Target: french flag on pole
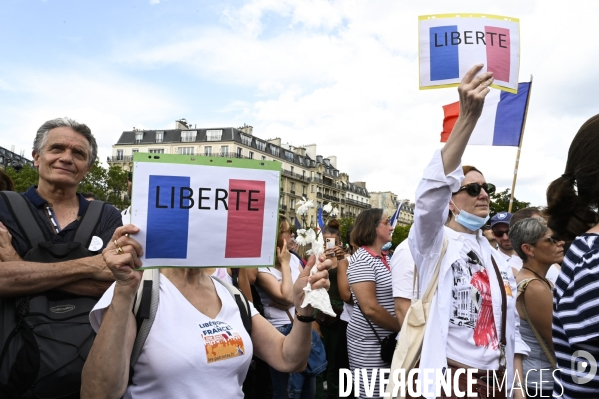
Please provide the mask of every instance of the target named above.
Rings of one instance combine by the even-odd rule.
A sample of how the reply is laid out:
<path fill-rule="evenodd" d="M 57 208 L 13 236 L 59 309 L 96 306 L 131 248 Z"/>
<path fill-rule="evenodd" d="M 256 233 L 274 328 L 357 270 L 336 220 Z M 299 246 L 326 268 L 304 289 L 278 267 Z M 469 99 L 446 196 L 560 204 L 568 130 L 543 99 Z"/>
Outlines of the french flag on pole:
<path fill-rule="evenodd" d="M 519 83 L 518 94 L 513 94 L 493 89 L 486 95 L 483 111 L 468 143 L 470 145 L 509 146 L 519 146 L 525 118 L 531 83 Z M 458 118 L 460 110 L 458 101 L 457 102 L 443 106 L 444 113 L 443 128 L 441 135 L 441 142 L 446 142 L 449 137 Z"/>

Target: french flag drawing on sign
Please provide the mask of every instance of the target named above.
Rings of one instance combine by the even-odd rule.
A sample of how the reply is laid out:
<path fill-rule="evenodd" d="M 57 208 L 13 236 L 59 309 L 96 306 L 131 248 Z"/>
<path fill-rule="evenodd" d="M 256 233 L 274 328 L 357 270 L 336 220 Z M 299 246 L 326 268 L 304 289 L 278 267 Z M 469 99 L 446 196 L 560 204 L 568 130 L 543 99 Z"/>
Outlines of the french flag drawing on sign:
<path fill-rule="evenodd" d="M 494 80 L 493 87 L 512 93 L 517 93 L 517 85 L 519 66 L 519 23 L 517 19 L 494 16 L 469 14 L 467 15 L 457 15 L 425 16 L 419 17 L 420 89 L 431 88 L 457 86 L 467 71 L 477 64 L 483 64 L 483 68 L 479 73 L 490 71 L 494 73 Z"/>
<path fill-rule="evenodd" d="M 222 223 L 226 223 L 226 239 L 224 247 L 225 258 L 260 258 L 262 251 L 263 227 L 265 203 L 265 181 L 229 179 L 228 190 L 218 189 L 222 194 L 215 193 L 213 198 L 208 195 L 215 190 L 209 189 L 199 189 L 194 191 L 190 186 L 190 177 L 150 175 L 149 180 L 148 213 L 146 237 L 146 259 L 184 259 L 188 257 L 190 212 L 215 212 L 205 213 L 206 217 L 219 217 L 219 206 L 227 211 L 225 219 L 220 219 Z M 204 243 L 193 243 L 201 247 Z M 215 248 L 206 248 L 207 251 Z"/>

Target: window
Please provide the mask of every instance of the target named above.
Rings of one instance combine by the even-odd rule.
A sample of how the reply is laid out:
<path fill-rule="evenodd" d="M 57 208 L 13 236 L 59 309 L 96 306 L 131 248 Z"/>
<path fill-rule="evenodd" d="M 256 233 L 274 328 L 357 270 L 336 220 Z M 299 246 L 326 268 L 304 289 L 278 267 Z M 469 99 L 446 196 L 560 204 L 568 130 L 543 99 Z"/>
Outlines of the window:
<path fill-rule="evenodd" d="M 292 165 L 290 168 L 290 172 L 293 173 L 294 172 L 294 168 Z"/>
<path fill-rule="evenodd" d="M 265 156 L 261 156 L 261 160 L 266 160 L 266 157 Z"/>
<path fill-rule="evenodd" d="M 295 193 L 295 184 L 294 182 L 290 182 L 290 189 L 292 193 Z"/>
<path fill-rule="evenodd" d="M 302 165 L 303 165 L 303 159 L 300 155 L 300 157 L 298 157 L 299 164 Z"/>
<path fill-rule="evenodd" d="M 292 162 L 293 160 L 293 153 L 290 151 L 285 151 L 285 157 L 287 160 Z"/>
<path fill-rule="evenodd" d="M 141 143 L 143 139 L 143 132 L 135 132 L 135 142 L 137 143 Z"/>
<path fill-rule="evenodd" d="M 194 155 L 194 147 L 179 147 L 178 149 L 178 153 L 184 155 Z"/>
<path fill-rule="evenodd" d="M 314 193 L 315 191 L 315 186 L 313 185 L 311 185 L 311 193 Z"/>
<path fill-rule="evenodd" d="M 222 130 L 208 130 L 206 131 L 207 141 L 220 141 L 222 136 Z"/>
<path fill-rule="evenodd" d="M 251 146 L 252 142 L 252 137 L 244 134 L 241 134 L 241 140 L 243 144 L 247 146 Z"/>
<path fill-rule="evenodd" d="M 132 154 L 138 153 L 139 151 L 139 149 L 132 149 Z"/>
<path fill-rule="evenodd" d="M 293 210 L 295 209 L 295 199 L 290 199 L 290 209 Z"/>
<path fill-rule="evenodd" d="M 116 156 L 117 161 L 122 161 L 124 158 L 124 154 L 123 150 L 117 150 L 117 158 Z"/>
<path fill-rule="evenodd" d="M 150 148 L 149 153 L 162 154 L 164 153 L 164 149 L 151 149 Z"/>
<path fill-rule="evenodd" d="M 242 153 L 242 149 L 241 147 L 237 147 L 236 157 L 238 158 L 242 158 L 243 157 Z"/>
<path fill-rule="evenodd" d="M 212 146 L 205 146 L 204 149 L 204 155 L 207 156 L 211 156 L 212 154 Z"/>
<path fill-rule="evenodd" d="M 163 141 L 164 135 L 164 131 L 157 131 L 156 134 L 156 143 L 162 143 Z"/>
<path fill-rule="evenodd" d="M 256 144 L 256 148 L 259 150 L 264 152 L 266 147 L 266 144 L 267 143 L 256 140 L 255 142 Z"/>
<path fill-rule="evenodd" d="M 254 152 L 251 151 L 250 150 L 248 155 L 249 159 L 253 159 L 254 157 Z"/>
<path fill-rule="evenodd" d="M 302 188 L 302 194 L 304 197 L 307 193 L 307 186 L 303 185 Z"/>
<path fill-rule="evenodd" d="M 182 131 L 181 134 L 181 142 L 193 142 L 196 140 L 197 132 L 198 131 Z"/>
<path fill-rule="evenodd" d="M 279 153 L 280 149 L 279 148 L 274 146 L 275 145 L 271 145 L 270 147 L 271 153 L 274 157 L 275 156 L 279 157 Z"/>
<path fill-rule="evenodd" d="M 229 146 L 221 146 L 220 149 L 220 156 L 227 157 L 229 156 Z"/>

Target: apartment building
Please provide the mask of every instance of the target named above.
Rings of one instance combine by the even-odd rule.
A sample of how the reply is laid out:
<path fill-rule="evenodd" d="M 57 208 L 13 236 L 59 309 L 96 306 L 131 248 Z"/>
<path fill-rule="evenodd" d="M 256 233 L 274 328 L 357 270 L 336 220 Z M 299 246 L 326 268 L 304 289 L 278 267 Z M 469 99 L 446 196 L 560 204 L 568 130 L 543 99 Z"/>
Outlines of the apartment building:
<path fill-rule="evenodd" d="M 354 218 L 362 211 L 371 207 L 369 201 L 370 195 L 366 188 L 365 182 L 350 182 L 348 175 L 337 169 L 337 156 L 318 156 L 316 144 L 297 146 L 282 143 L 280 138 L 264 140 L 253 135 L 253 126 L 210 128 L 195 128 L 184 119 L 175 121 L 175 130 L 147 130 L 135 129 L 123 132 L 116 144 L 113 145 L 112 156 L 106 161 L 111 165 L 119 165 L 126 170 L 132 170 L 132 155 L 137 152 L 148 153 L 178 154 L 217 157 L 243 158 L 261 160 L 274 160 L 282 162 L 281 191 L 279 208 L 281 213 L 289 217 L 292 223 L 295 223 L 297 204 L 303 198 L 314 201 L 315 207 L 306 216 L 304 221 L 298 217 L 300 224 L 316 226 L 317 208 L 329 202 L 333 202 L 340 212 L 337 217 L 349 217 Z"/>
<path fill-rule="evenodd" d="M 398 219 L 398 225 L 409 225 L 413 223 L 414 217 L 414 210 L 415 204 L 411 202 L 408 199 L 400 200 L 397 195 L 390 191 L 383 192 L 370 192 L 370 203 L 373 208 L 382 208 L 390 218 L 394 214 L 401 202 L 400 213 Z"/>

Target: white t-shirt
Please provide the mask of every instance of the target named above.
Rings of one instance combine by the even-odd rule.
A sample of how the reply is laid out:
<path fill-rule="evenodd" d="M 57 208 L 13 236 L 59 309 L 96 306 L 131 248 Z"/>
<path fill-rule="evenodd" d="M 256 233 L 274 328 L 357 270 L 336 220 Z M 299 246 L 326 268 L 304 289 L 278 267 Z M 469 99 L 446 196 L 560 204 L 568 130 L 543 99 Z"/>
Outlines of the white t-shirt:
<path fill-rule="evenodd" d="M 447 357 L 464 364 L 483 370 L 488 370 L 496 368 L 499 355 L 499 338 L 496 331 L 491 298 L 490 278 L 497 279 L 496 274 L 491 264 L 486 268 L 481 264 L 470 263 L 468 258 L 459 259 L 452 264 L 453 276 L 452 306 L 449 323 L 447 343 Z M 472 251 L 477 255 L 478 259 L 482 259 L 481 252 L 476 235 L 463 233 L 464 244 L 467 248 L 466 253 Z M 507 280 L 507 275 L 502 277 Z"/>
<path fill-rule="evenodd" d="M 558 277 L 561 271 L 560 267 L 558 265 L 554 264 L 548 269 L 548 270 L 545 277 L 555 285 Z"/>
<path fill-rule="evenodd" d="M 514 253 L 512 256 L 508 255 L 504 253 L 498 248 L 496 250 L 495 248 L 495 253 L 502 257 L 507 265 L 516 269 L 519 271 L 521 269 L 522 265 L 522 261 L 517 254 Z"/>
<path fill-rule="evenodd" d="M 256 286 L 257 291 L 259 294 L 264 310 L 264 317 L 275 327 L 280 327 L 291 323 L 288 315 L 286 311 L 270 306 L 273 302 L 272 298 L 258 286 Z M 301 263 L 297 257 L 292 254 L 290 259 L 290 263 L 292 283 L 295 283 L 301 271 Z M 280 282 L 282 282 L 282 273 L 274 267 L 268 268 L 258 268 L 258 272 L 271 274 Z M 295 307 L 293 306 L 287 310 L 293 319 L 295 312 Z"/>
<path fill-rule="evenodd" d="M 199 312 L 179 291 L 165 275 L 160 276 L 160 300 L 155 319 L 135 367 L 132 382 L 127 388 L 124 399 L 137 398 L 185 398 L 210 397 L 243 398 L 242 386 L 253 354 L 253 344 L 243 325 L 238 306 L 226 288 L 217 282 L 213 282 L 223 307 L 213 320 Z M 111 304 L 115 283 L 105 293 L 90 314 L 91 325 L 97 332 L 102 322 L 103 311 Z M 250 302 L 251 317 L 256 316 L 257 312 Z"/>
<path fill-rule="evenodd" d="M 398 245 L 391 259 L 390 264 L 393 286 L 393 298 L 397 297 L 411 299 L 413 295 L 414 281 L 414 270 L 415 264 L 411 254 L 407 239 Z"/>
<path fill-rule="evenodd" d="M 353 314 L 353 305 L 349 304 L 348 304 L 344 302 L 343 305 L 343 311 L 341 315 L 340 314 L 340 319 L 348 323 L 350 322 L 352 314 Z"/>

